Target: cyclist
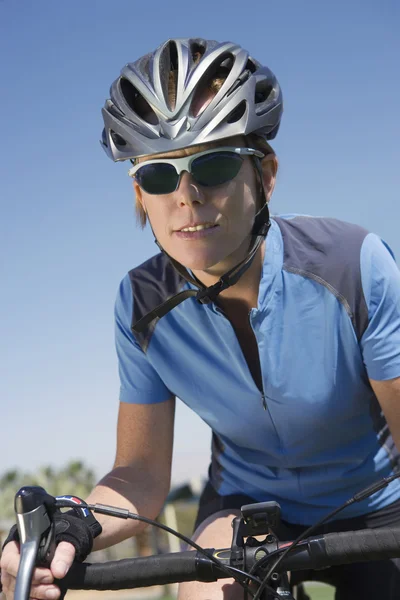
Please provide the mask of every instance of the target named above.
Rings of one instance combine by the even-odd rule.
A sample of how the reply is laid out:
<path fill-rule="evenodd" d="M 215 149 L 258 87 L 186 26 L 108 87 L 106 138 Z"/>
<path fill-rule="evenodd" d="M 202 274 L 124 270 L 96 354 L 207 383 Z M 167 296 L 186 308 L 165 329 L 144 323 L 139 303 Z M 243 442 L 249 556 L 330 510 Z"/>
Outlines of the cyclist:
<path fill-rule="evenodd" d="M 103 148 L 114 161 L 130 160 L 138 214 L 143 227 L 148 221 L 162 252 L 132 271 L 122 280 L 116 303 L 116 339 L 121 381 L 117 452 L 113 470 L 100 481 L 88 500 L 125 507 L 151 518 L 159 513 L 169 490 L 175 398 L 179 398 L 199 414 L 214 432 L 209 480 L 201 499 L 194 537 L 205 547 L 227 547 L 231 540 L 231 520 L 243 503 L 276 499 L 282 507 L 281 539 L 290 539 L 364 487 L 397 468 L 400 429 L 400 276 L 389 248 L 375 235 L 357 226 L 336 220 L 297 215 L 269 217 L 268 207 L 277 174 L 277 158 L 269 143 L 278 132 L 282 111 L 282 96 L 276 77 L 238 45 L 198 39 L 168 40 L 153 52 L 124 67 L 104 107 Z M 338 599 L 393 599 L 400 591 L 399 560 L 331 568 L 312 576 L 336 585 Z M 375 527 L 400 523 L 400 484 L 398 480 L 347 510 L 344 516 L 327 524 L 323 531 Z M 81 558 L 91 549 L 92 535 L 84 550 L 71 520 L 61 538 L 50 570 L 36 569 L 31 595 L 35 598 L 56 598 L 60 593 L 52 577 L 62 577 L 72 562 L 77 547 Z M 217 584 L 185 583 L 180 588 L 180 598 L 236 598 L 240 588 L 226 580 Z M 141 525 L 101 516 L 102 533 L 93 541 L 98 550 L 139 532 Z M 12 598 L 18 559 L 16 532 L 10 535 L 1 560 L 3 585 L 8 599 Z"/>

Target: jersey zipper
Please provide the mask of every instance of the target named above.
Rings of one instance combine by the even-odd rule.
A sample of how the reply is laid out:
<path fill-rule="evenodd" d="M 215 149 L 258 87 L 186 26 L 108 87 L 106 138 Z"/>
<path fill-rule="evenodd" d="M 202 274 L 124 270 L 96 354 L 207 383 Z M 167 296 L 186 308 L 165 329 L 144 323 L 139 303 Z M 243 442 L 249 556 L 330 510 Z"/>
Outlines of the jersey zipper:
<path fill-rule="evenodd" d="M 258 359 L 259 377 L 259 383 L 255 382 L 261 394 L 262 405 L 265 412 L 267 409 L 267 405 L 266 398 L 264 390 L 263 383 L 261 364 L 257 338 L 252 325 L 251 320 L 251 310 L 248 314 L 249 324 L 254 336 L 257 348 Z"/>
<path fill-rule="evenodd" d="M 270 410 L 267 403 L 267 396 L 265 395 L 263 383 L 261 364 L 260 355 L 258 348 L 258 343 L 256 335 L 253 327 L 251 321 L 251 310 L 249 313 L 249 323 L 256 341 L 258 354 L 259 375 L 259 379 L 261 387 L 255 382 L 257 386 L 261 393 L 261 397 L 263 409 L 268 413 L 270 419 L 276 435 L 282 452 L 283 452 L 283 447 L 282 442 Z"/>
<path fill-rule="evenodd" d="M 260 357 L 258 347 L 258 342 L 251 321 L 251 310 L 248 314 L 248 318 L 251 330 L 254 336 L 257 348 L 258 359 L 259 375 L 259 383 L 253 378 L 254 382 L 261 394 L 261 400 L 264 411 L 267 411 L 267 405 L 266 396 L 264 391 L 263 384 L 261 365 Z M 213 309 L 216 313 L 225 318 L 229 321 L 226 316 L 224 312 L 220 307 L 213 303 Z M 244 354 L 243 356 L 246 363 L 246 360 Z M 249 370 L 250 372 L 250 368 L 248 366 Z"/>
<path fill-rule="evenodd" d="M 266 399 L 264 392 L 262 390 L 262 404 L 265 411 L 267 410 L 267 406 Z"/>

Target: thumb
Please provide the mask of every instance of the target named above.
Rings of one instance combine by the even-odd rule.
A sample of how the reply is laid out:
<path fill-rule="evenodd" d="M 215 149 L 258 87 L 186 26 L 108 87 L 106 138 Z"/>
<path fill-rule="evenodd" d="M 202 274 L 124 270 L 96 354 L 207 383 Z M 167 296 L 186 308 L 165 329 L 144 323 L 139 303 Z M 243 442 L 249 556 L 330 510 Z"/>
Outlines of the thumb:
<path fill-rule="evenodd" d="M 56 579 L 60 579 L 64 577 L 68 571 L 72 564 L 74 560 L 76 551 L 74 546 L 68 542 L 62 541 L 58 545 L 53 559 L 50 566 L 50 569 L 53 575 Z"/>

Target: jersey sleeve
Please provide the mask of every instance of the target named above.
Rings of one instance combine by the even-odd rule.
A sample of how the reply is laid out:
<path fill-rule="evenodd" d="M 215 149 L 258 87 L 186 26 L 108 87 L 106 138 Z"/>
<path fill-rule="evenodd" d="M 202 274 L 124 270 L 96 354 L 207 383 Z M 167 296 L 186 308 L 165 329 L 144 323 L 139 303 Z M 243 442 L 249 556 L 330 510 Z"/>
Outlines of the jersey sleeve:
<path fill-rule="evenodd" d="M 118 292 L 115 305 L 115 337 L 118 360 L 120 383 L 120 402 L 147 404 L 163 402 L 171 397 L 171 393 L 161 379 L 133 335 L 131 329 L 133 298 L 129 274 L 121 282 Z"/>
<path fill-rule="evenodd" d="M 363 290 L 368 310 L 368 325 L 361 339 L 361 347 L 365 364 L 369 378 L 376 380 L 386 380 L 395 378 L 400 376 L 400 273 L 390 249 L 376 234 L 368 234 L 365 239 L 361 251 L 361 277 Z"/>

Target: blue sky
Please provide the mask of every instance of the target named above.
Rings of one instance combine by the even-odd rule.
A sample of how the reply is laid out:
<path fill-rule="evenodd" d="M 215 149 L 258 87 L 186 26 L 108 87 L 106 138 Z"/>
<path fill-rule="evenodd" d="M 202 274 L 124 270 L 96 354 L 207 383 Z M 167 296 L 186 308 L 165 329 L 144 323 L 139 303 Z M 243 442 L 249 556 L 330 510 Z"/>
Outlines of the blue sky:
<path fill-rule="evenodd" d="M 280 161 L 279 181 L 270 206 L 277 213 L 295 212 L 331 216 L 355 222 L 381 235 L 400 257 L 399 152 L 400 127 L 399 106 L 400 9 L 397 0 L 340 0 L 333 2 L 286 0 L 242 3 L 210 0 L 194 3 L 178 0 L 146 2 L 93 0 L 61 2 L 50 0 L 0 0 L 1 143 L 0 148 L 0 278 L 2 286 L 0 320 L 0 472 L 15 467 L 29 470 L 43 464 L 61 465 L 71 458 L 82 458 L 101 475 L 113 465 L 119 387 L 113 337 L 113 305 L 119 281 L 128 270 L 157 252 L 151 234 L 136 227 L 133 205 L 134 199 L 126 165 L 113 165 L 99 146 L 102 124 L 100 111 L 111 84 L 125 63 L 133 61 L 170 37 L 195 37 L 236 41 L 275 72 L 283 89 L 285 109 L 281 130 L 273 144 Z M 210 434 L 201 422 L 180 405 L 177 416 L 173 480 L 180 481 L 191 475 L 205 474 L 209 456 Z"/>

